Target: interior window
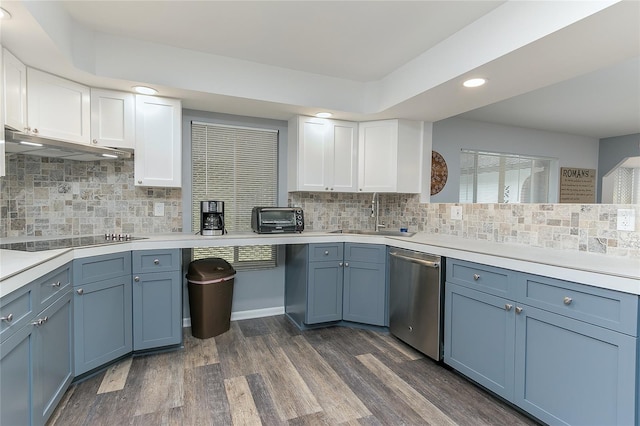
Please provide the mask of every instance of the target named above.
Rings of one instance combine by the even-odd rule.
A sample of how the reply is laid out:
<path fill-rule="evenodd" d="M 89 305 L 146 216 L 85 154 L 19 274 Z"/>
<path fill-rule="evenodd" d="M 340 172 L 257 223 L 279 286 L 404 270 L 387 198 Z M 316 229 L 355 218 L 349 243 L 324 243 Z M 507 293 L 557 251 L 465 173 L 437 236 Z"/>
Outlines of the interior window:
<path fill-rule="evenodd" d="M 200 229 L 200 201 L 211 200 L 225 201 L 224 223 L 227 231 L 251 231 L 251 211 L 254 206 L 277 206 L 277 153 L 278 131 L 192 122 L 192 227 L 194 231 Z M 258 269 L 276 266 L 276 251 L 274 245 L 208 248 L 194 248 L 193 253 L 194 259 L 209 257 L 221 257 L 233 265 L 236 270 Z"/>
<path fill-rule="evenodd" d="M 460 160 L 460 188 L 459 199 L 461 203 L 545 203 L 550 202 L 550 193 L 549 188 L 550 172 L 553 159 L 509 154 L 462 150 Z"/>

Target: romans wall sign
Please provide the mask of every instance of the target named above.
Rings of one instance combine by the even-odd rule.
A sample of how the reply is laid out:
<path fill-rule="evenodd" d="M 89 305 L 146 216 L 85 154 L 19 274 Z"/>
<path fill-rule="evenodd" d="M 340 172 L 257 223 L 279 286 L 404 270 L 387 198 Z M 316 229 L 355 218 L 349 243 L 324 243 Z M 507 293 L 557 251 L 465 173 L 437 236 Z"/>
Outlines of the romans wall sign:
<path fill-rule="evenodd" d="M 596 191 L 596 169 L 571 168 L 563 167 L 560 170 L 560 186 L 559 203 L 581 203 L 588 204 L 595 203 Z"/>

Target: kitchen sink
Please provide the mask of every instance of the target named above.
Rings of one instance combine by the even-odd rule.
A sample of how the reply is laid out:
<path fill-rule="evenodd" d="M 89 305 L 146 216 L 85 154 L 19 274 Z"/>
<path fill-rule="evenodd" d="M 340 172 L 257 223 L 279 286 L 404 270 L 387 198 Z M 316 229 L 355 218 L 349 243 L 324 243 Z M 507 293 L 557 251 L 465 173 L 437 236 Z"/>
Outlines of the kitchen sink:
<path fill-rule="evenodd" d="M 368 230 L 352 230 L 348 229 L 346 230 L 339 230 L 331 231 L 331 233 L 353 234 L 366 235 L 394 236 L 399 237 L 410 237 L 416 234 L 413 232 L 405 232 L 389 230 L 382 230 L 378 231 Z"/>

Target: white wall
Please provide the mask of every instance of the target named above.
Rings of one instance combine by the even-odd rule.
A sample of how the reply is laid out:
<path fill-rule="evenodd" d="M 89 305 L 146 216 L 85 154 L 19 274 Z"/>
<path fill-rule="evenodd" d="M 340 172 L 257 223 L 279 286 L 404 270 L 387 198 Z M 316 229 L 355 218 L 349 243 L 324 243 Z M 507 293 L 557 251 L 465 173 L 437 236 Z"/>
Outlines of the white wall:
<path fill-rule="evenodd" d="M 460 150 L 465 149 L 558 158 L 558 167 L 575 167 L 597 169 L 598 165 L 599 143 L 598 139 L 575 135 L 532 129 L 454 118 L 434 122 L 432 149 L 440 153 L 446 161 L 448 170 L 448 180 L 442 192 L 431 197 L 431 202 L 436 203 L 458 202 L 459 198 Z M 557 178 L 553 189 L 557 195 Z"/>

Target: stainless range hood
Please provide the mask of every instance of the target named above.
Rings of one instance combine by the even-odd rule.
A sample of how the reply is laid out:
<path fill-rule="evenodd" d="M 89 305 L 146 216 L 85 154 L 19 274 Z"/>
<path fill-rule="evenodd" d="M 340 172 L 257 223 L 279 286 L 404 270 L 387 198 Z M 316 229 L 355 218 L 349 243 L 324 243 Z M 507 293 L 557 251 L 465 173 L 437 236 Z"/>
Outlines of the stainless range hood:
<path fill-rule="evenodd" d="M 131 158 L 132 154 L 128 151 L 117 149 L 101 147 L 36 136 L 16 131 L 9 129 L 5 129 L 5 149 L 7 153 L 19 153 L 44 157 L 69 159 L 79 161 L 93 161 L 102 160 L 125 159 Z"/>

